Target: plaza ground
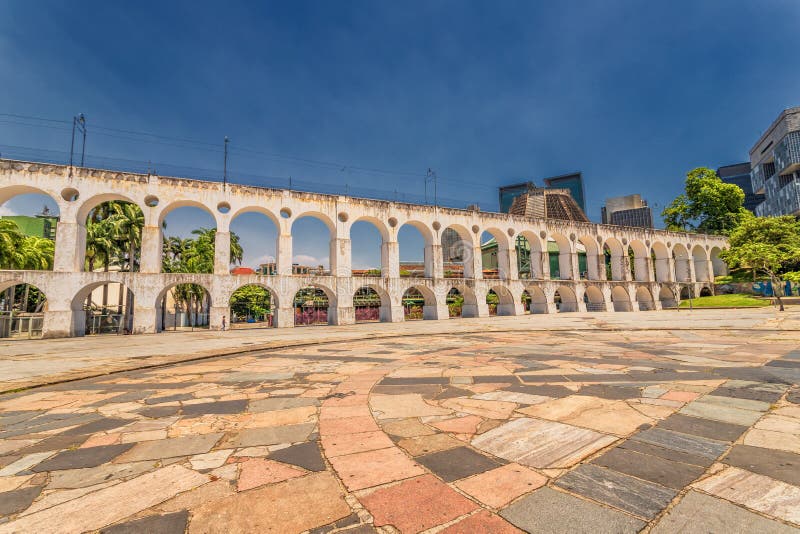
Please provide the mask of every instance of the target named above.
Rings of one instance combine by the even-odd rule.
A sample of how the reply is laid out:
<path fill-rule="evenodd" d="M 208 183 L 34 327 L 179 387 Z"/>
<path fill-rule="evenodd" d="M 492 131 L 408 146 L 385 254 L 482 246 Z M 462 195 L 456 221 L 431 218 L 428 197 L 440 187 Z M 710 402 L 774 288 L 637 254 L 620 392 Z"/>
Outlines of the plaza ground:
<path fill-rule="evenodd" d="M 800 513 L 800 310 L 751 309 L 542 315 L 286 329 L 180 333 L 7 342 L 0 344 L 0 437 L 0 532 L 349 532 L 639 532 L 798 531 Z"/>

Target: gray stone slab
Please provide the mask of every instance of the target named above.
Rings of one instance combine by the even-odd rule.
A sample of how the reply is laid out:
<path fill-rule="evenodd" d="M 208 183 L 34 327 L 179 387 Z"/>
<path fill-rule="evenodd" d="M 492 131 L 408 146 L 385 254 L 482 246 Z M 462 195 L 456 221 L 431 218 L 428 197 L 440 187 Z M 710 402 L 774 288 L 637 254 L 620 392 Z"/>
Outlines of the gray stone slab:
<path fill-rule="evenodd" d="M 26 421 L 20 422 L 10 426 L 4 431 L 0 433 L 0 439 L 2 439 L 42 432 L 83 424 L 102 418 L 100 414 L 91 413 L 89 414 L 56 414 L 52 417 L 45 415 Z"/>
<path fill-rule="evenodd" d="M 693 402 L 693 403 L 710 404 L 718 405 L 733 408 L 758 412 L 764 412 L 770 409 L 770 403 L 761 401 L 747 399 L 714 395 L 715 394 L 708 394 Z"/>
<path fill-rule="evenodd" d="M 56 435 L 51 437 L 17 451 L 18 454 L 30 454 L 39 452 L 50 451 L 73 448 L 81 444 L 86 441 L 87 435 Z"/>
<path fill-rule="evenodd" d="M 182 415 L 189 417 L 201 416 L 207 414 L 234 414 L 242 412 L 247 409 L 248 399 L 240 399 L 238 400 L 220 401 L 207 403 L 189 404 L 183 404 L 181 411 Z"/>
<path fill-rule="evenodd" d="M 387 377 L 380 381 L 380 385 L 418 385 L 422 384 L 443 385 L 449 384 L 450 379 L 447 377 Z"/>
<path fill-rule="evenodd" d="M 638 532 L 645 526 L 644 522 L 628 515 L 549 488 L 543 487 L 522 498 L 500 512 L 501 516 L 519 528 L 528 532 L 560 534 L 621 534 Z"/>
<path fill-rule="evenodd" d="M 180 408 L 179 406 L 152 406 L 154 407 L 145 408 L 138 410 L 137 413 L 149 418 L 153 418 L 155 419 L 165 417 L 169 417 L 175 415 L 179 412 Z"/>
<path fill-rule="evenodd" d="M 722 461 L 727 464 L 769 477 L 796 486 L 800 486 L 800 455 L 785 451 L 745 445 L 735 445 Z"/>
<path fill-rule="evenodd" d="M 638 441 L 628 440 L 618 445 L 618 448 L 639 452 L 646 454 L 677 462 L 706 467 L 710 466 L 715 460 L 715 458 L 709 458 L 690 454 Z"/>
<path fill-rule="evenodd" d="M 728 446 L 727 443 L 700 437 L 657 428 L 653 428 L 638 433 L 632 436 L 629 440 L 637 441 L 641 441 L 662 447 L 671 449 L 693 455 L 714 459 L 724 453 Z"/>
<path fill-rule="evenodd" d="M 94 467 L 109 462 L 118 456 L 134 447 L 134 443 L 121 444 L 84 448 L 64 451 L 46 460 L 31 468 L 32 472 L 39 472 L 87 468 Z"/>
<path fill-rule="evenodd" d="M 705 467 L 675 462 L 655 456 L 619 448 L 613 448 L 591 462 L 594 464 L 605 467 L 670 488 L 681 489 L 696 479 L 705 471 Z"/>
<path fill-rule="evenodd" d="M 556 485 L 573 492 L 620 509 L 646 519 L 651 519 L 664 509 L 678 492 L 672 489 L 648 482 L 611 470 L 588 464 L 584 464 L 566 474 L 556 481 Z"/>
<path fill-rule="evenodd" d="M 91 468 L 56 471 L 49 473 L 50 482 L 47 486 L 48 490 L 55 489 L 68 489 L 81 488 L 123 478 L 132 478 L 142 473 L 156 468 L 155 462 L 150 461 L 118 464 L 106 464 Z"/>
<path fill-rule="evenodd" d="M 678 412 L 683 414 L 703 418 L 721 421 L 744 426 L 752 426 L 763 414 L 763 412 L 744 409 L 712 403 L 704 402 L 697 400 L 686 405 Z"/>
<path fill-rule="evenodd" d="M 162 515 L 154 515 L 108 527 L 101 530 L 101 534 L 172 534 L 184 532 L 190 515 L 186 509 L 181 511 Z"/>
<path fill-rule="evenodd" d="M 493 469 L 501 466 L 502 464 L 487 456 L 479 453 L 467 447 L 458 447 L 437 452 L 415 458 L 416 462 L 422 465 L 447 482 L 451 482 Z"/>
<path fill-rule="evenodd" d="M 250 402 L 249 407 L 249 412 L 263 412 L 287 409 L 306 406 L 319 406 L 319 400 L 314 398 L 296 397 L 272 397 L 264 399 L 256 400 Z"/>
<path fill-rule="evenodd" d="M 256 383 L 271 382 L 290 379 L 294 377 L 294 373 L 289 371 L 284 372 L 269 372 L 265 373 L 255 372 L 235 372 L 225 375 L 218 379 L 219 382 L 230 383 L 241 382 Z"/>
<path fill-rule="evenodd" d="M 110 418 L 104 418 L 94 421 L 75 427 L 63 432 L 64 435 L 85 435 L 112 430 L 131 423 L 130 419 Z"/>
<path fill-rule="evenodd" d="M 0 493 L 0 516 L 5 516 L 18 513 L 28 508 L 31 504 L 39 495 L 44 487 L 41 486 L 33 486 L 6 492 Z"/>
<path fill-rule="evenodd" d="M 676 412 L 658 423 L 657 428 L 665 429 L 721 441 L 732 442 L 739 438 L 748 428 L 747 426 L 737 425 L 729 423 L 684 415 Z"/>
<path fill-rule="evenodd" d="M 90 404 L 89 407 L 98 407 L 110 404 L 133 402 L 145 399 L 151 396 L 154 392 L 150 390 L 143 390 L 141 391 L 131 391 Z"/>
<path fill-rule="evenodd" d="M 708 496 L 695 491 L 690 491 L 683 499 L 664 516 L 652 530 L 652 534 L 670 534 L 678 532 L 685 534 L 731 533 L 748 533 L 781 534 L 798 533 L 797 529 L 763 517 L 723 500 Z"/>
<path fill-rule="evenodd" d="M 281 462 L 298 466 L 310 471 L 324 471 L 326 466 L 318 445 L 317 441 L 311 441 L 270 452 L 269 458 Z"/>
<path fill-rule="evenodd" d="M 142 442 L 135 445 L 120 461 L 133 462 L 147 460 L 153 460 L 208 453 L 224 433 L 213 433 Z"/>
<path fill-rule="evenodd" d="M 503 391 L 518 392 L 535 395 L 546 396 L 557 398 L 562 398 L 574 394 L 574 392 L 568 388 L 558 385 L 535 385 L 515 384 L 510 386 L 502 388 Z"/>
<path fill-rule="evenodd" d="M 152 397 L 145 400 L 145 404 L 149 405 L 153 405 L 165 403 L 178 402 L 192 399 L 194 398 L 193 394 L 185 393 L 183 394 L 179 394 L 157 397 Z"/>
<path fill-rule="evenodd" d="M 641 398 L 641 389 L 636 387 L 628 386 L 613 386 L 598 384 L 592 384 L 581 388 L 576 394 L 586 396 L 592 396 L 612 400 L 621 400 Z"/>
<path fill-rule="evenodd" d="M 760 401 L 770 403 L 770 404 L 776 402 L 782 396 L 782 392 L 759 390 L 761 389 L 749 388 L 745 387 L 739 388 L 732 388 L 722 387 L 713 391 L 713 395 Z"/>
<path fill-rule="evenodd" d="M 245 447 L 263 445 L 269 445 L 285 443 L 295 443 L 307 441 L 317 425 L 313 423 L 305 423 L 305 424 L 245 429 L 230 439 L 225 444 L 226 447 Z"/>

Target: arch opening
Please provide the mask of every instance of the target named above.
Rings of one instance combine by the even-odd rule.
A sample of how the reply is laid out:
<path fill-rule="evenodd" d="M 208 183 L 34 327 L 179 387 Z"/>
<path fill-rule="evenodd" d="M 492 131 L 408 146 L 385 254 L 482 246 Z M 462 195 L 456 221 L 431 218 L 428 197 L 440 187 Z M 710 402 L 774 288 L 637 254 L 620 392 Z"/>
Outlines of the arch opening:
<path fill-rule="evenodd" d="M 651 256 L 653 264 L 653 268 L 655 273 L 655 278 L 657 282 L 671 282 L 670 254 L 666 246 L 660 242 L 654 242 L 651 247 Z"/>
<path fill-rule="evenodd" d="M 636 281 L 645 282 L 650 280 L 650 273 L 651 263 L 649 259 L 650 255 L 647 246 L 642 242 L 638 240 L 632 240 L 629 246 L 629 260 L 631 267 L 632 279 Z"/>
<path fill-rule="evenodd" d="M 209 291 L 200 284 L 188 283 L 177 283 L 163 289 L 157 300 L 157 332 L 191 331 L 209 328 L 211 300 Z"/>
<path fill-rule="evenodd" d="M 661 304 L 662 309 L 673 309 L 678 307 L 678 302 L 676 296 L 670 288 L 666 286 L 662 286 L 659 291 L 659 300 Z"/>
<path fill-rule="evenodd" d="M 384 300 L 374 288 L 369 286 L 362 286 L 356 290 L 353 296 L 353 303 L 356 323 L 369 322 L 378 322 L 382 320 L 381 315 L 381 310 L 384 304 Z"/>
<path fill-rule="evenodd" d="M 682 244 L 676 244 L 673 248 L 672 254 L 675 272 L 675 281 L 682 283 L 687 283 L 691 282 L 691 259 L 688 251 Z"/>
<path fill-rule="evenodd" d="M 692 258 L 694 265 L 695 280 L 698 282 L 707 282 L 711 281 L 709 269 L 709 259 L 704 248 L 699 245 L 697 245 L 692 248 Z"/>
<path fill-rule="evenodd" d="M 52 270 L 55 259 L 55 246 L 59 212 L 58 205 L 51 196 L 34 188 L 22 187 L 8 187 L 0 190 L 0 269 L 19 270 Z"/>
<path fill-rule="evenodd" d="M 599 263 L 599 247 L 596 240 L 590 236 L 582 236 L 578 238 L 576 245 L 578 265 L 578 270 L 580 279 L 589 280 L 601 280 L 601 267 Z"/>
<path fill-rule="evenodd" d="M 253 208 L 241 210 L 231 219 L 229 227 L 231 242 L 229 269 L 231 274 L 240 275 L 252 274 L 271 275 L 277 275 L 277 256 L 279 232 L 275 216 L 260 209 Z"/>
<path fill-rule="evenodd" d="M 304 214 L 294 220 L 291 227 L 292 243 L 292 274 L 299 275 L 330 275 L 332 269 L 335 265 L 335 257 L 338 252 L 331 228 L 332 224 L 320 215 L 316 214 Z M 346 275 L 350 275 L 349 271 Z"/>
<path fill-rule="evenodd" d="M 388 260 L 386 256 L 385 243 L 381 230 L 374 221 L 361 218 L 351 225 L 350 233 L 352 257 L 351 262 L 352 276 L 381 277 L 384 271 L 388 274 L 389 270 Z"/>
<path fill-rule="evenodd" d="M 611 294 L 611 298 L 615 313 L 616 312 L 628 312 L 633 311 L 632 306 L 628 292 L 622 286 L 616 286 L 612 288 Z"/>
<path fill-rule="evenodd" d="M 526 291 L 530 296 L 530 313 L 535 314 L 545 314 L 549 313 L 549 307 L 546 295 L 540 287 L 533 285 L 526 287 Z"/>
<path fill-rule="evenodd" d="M 467 229 L 458 225 L 453 225 L 444 229 L 441 234 L 442 265 L 444 278 L 474 278 L 475 251 L 473 245 L 472 237 Z"/>
<path fill-rule="evenodd" d="M 420 290 L 414 287 L 411 287 L 405 291 L 402 297 L 402 302 L 404 313 L 404 320 L 420 320 L 424 319 L 424 313 L 425 299 Z"/>
<path fill-rule="evenodd" d="M 397 234 L 400 264 L 399 269 L 400 277 L 423 278 L 433 278 L 433 243 L 429 231 L 423 223 L 412 221 L 402 225 Z"/>
<path fill-rule="evenodd" d="M 73 317 L 72 333 L 76 336 L 110 334 L 128 334 L 133 331 L 134 305 L 134 294 L 122 281 L 113 282 L 98 282 L 90 284 L 77 292 L 72 301 L 71 306 Z"/>
<path fill-rule="evenodd" d="M 194 206 L 180 206 L 172 208 L 167 214 L 162 214 L 161 232 L 162 236 L 161 251 L 162 264 L 160 269 L 165 273 L 184 273 L 209 274 L 215 272 L 216 220 L 207 210 Z M 230 238 L 230 257 L 232 262 L 240 263 L 243 253 L 236 234 L 232 232 Z"/>
<path fill-rule="evenodd" d="M 451 288 L 446 296 L 446 303 L 448 308 L 449 318 L 463 317 L 464 298 L 460 291 L 455 288 Z"/>
<path fill-rule="evenodd" d="M 719 247 L 713 247 L 710 251 L 710 257 L 712 266 L 713 274 L 714 279 L 719 276 L 724 276 L 728 274 L 728 269 L 727 265 L 723 259 L 719 256 L 722 251 Z"/>
<path fill-rule="evenodd" d="M 514 255 L 509 249 L 509 242 L 505 234 L 501 231 L 497 229 L 488 229 L 481 234 L 480 239 L 481 262 L 482 276 L 485 279 L 507 279 L 511 277 L 511 270 L 512 256 L 516 256 L 516 249 Z"/>
<path fill-rule="evenodd" d="M 572 252 L 570 242 L 566 236 L 559 234 L 552 234 L 548 239 L 547 244 L 550 273 L 550 278 L 556 280 L 569 280 L 573 278 L 572 274 L 573 264 Z"/>
<path fill-rule="evenodd" d="M 554 295 L 554 301 L 556 308 L 559 313 L 570 312 L 577 312 L 578 310 L 576 295 L 572 289 L 565 286 L 559 286 Z"/>
<path fill-rule="evenodd" d="M 274 313 L 277 306 L 271 290 L 261 285 L 255 284 L 247 284 L 234 291 L 229 299 L 230 315 L 230 329 L 267 328 L 275 326 Z"/>
<path fill-rule="evenodd" d="M 636 291 L 636 298 L 638 305 L 640 311 L 651 311 L 656 309 L 654 301 L 652 295 L 649 290 L 645 287 L 638 287 Z"/>
<path fill-rule="evenodd" d="M 624 281 L 628 279 L 630 272 L 630 260 L 627 248 L 623 246 L 621 242 L 615 238 L 607 238 L 603 246 L 606 268 L 607 279 L 615 281 Z"/>
<path fill-rule="evenodd" d="M 530 294 L 527 290 L 523 290 L 521 294 L 520 301 L 522 305 L 522 310 L 523 314 L 529 314 L 533 312 L 531 312 L 532 298 Z"/>
<path fill-rule="evenodd" d="M 310 326 L 327 325 L 333 317 L 330 308 L 333 304 L 333 299 L 325 289 L 311 286 L 301 289 L 295 295 L 293 300 L 295 313 L 294 316 L 294 322 L 295 326 Z"/>
<path fill-rule="evenodd" d="M 538 236 L 531 232 L 526 231 L 521 233 L 515 238 L 516 249 L 518 278 L 523 279 L 540 280 L 544 279 L 543 268 L 543 262 L 545 255 L 541 240 Z"/>
<path fill-rule="evenodd" d="M 34 339 L 42 337 L 44 316 L 47 304 L 47 298 L 44 292 L 34 285 L 22 282 L 12 281 L 0 284 L 0 338 L 7 339 Z"/>
<path fill-rule="evenodd" d="M 588 312 L 602 312 L 606 311 L 606 305 L 604 296 L 601 290 L 595 286 L 587 286 L 584 295 L 584 302 Z"/>

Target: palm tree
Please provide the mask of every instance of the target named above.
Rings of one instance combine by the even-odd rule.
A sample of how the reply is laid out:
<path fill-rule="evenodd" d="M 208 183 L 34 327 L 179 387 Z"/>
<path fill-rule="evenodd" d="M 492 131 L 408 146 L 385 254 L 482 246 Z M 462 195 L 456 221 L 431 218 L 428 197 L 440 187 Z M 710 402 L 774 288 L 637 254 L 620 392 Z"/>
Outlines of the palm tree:
<path fill-rule="evenodd" d="M 137 252 L 141 246 L 142 232 L 144 225 L 144 214 L 137 205 L 126 202 L 110 202 L 111 213 L 107 220 L 111 223 L 115 238 L 118 242 L 118 249 L 122 254 L 127 253 L 127 257 L 120 257 L 118 263 L 122 269 L 132 272 L 138 269 L 138 256 Z"/>
<path fill-rule="evenodd" d="M 0 268 L 9 269 L 18 269 L 23 268 L 24 260 L 19 251 L 22 245 L 24 237 L 16 223 L 11 220 L 4 219 L 0 219 Z"/>

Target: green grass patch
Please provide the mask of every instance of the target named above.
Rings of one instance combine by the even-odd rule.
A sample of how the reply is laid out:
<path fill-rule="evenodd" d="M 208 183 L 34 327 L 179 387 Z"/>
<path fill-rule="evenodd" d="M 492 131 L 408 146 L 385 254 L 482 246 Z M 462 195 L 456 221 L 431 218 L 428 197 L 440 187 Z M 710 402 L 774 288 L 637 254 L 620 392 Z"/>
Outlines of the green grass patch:
<path fill-rule="evenodd" d="M 721 295 L 693 298 L 691 302 L 692 307 L 698 308 L 709 307 L 763 307 L 771 304 L 770 300 L 757 298 L 746 294 L 725 294 Z M 689 300 L 682 300 L 680 304 L 680 308 L 689 308 L 690 304 Z"/>

